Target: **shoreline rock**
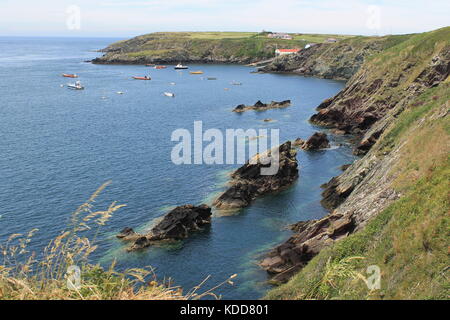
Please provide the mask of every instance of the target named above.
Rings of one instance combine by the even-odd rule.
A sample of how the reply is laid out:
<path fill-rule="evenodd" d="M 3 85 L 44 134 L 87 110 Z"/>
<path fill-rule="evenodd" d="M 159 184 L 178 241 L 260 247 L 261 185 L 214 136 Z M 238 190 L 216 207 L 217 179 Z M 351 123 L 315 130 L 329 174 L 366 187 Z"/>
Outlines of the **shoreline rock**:
<path fill-rule="evenodd" d="M 271 109 L 281 108 L 285 108 L 291 106 L 291 100 L 286 100 L 278 102 L 274 101 L 271 101 L 273 102 L 267 104 L 262 102 L 259 100 L 253 105 L 246 105 L 242 104 L 237 106 L 233 111 L 239 113 L 251 110 L 259 111 L 263 111 Z"/>
<path fill-rule="evenodd" d="M 300 222 L 292 226 L 291 229 L 296 232 L 291 238 L 271 251 L 267 255 L 259 264 L 265 271 L 274 276 L 271 281 L 277 283 L 285 283 L 297 272 L 302 268 L 325 247 L 353 232 L 356 226 L 354 220 L 351 215 L 329 215 L 322 219 Z"/>
<path fill-rule="evenodd" d="M 271 166 L 259 163 L 253 164 L 247 163 L 232 174 L 232 179 L 230 188 L 223 193 L 214 201 L 213 206 L 219 209 L 234 209 L 246 207 L 254 200 L 258 197 L 270 193 L 280 191 L 290 186 L 293 182 L 297 180 L 299 176 L 298 171 L 298 163 L 296 157 L 296 151 L 291 148 L 291 142 L 289 141 L 278 147 L 279 151 L 279 171 L 274 175 L 269 176 L 261 175 L 261 168 Z M 271 151 L 270 149 L 263 154 L 254 156 L 262 159 L 270 155 Z"/>
<path fill-rule="evenodd" d="M 200 230 L 202 226 L 210 224 L 212 212 L 210 207 L 204 204 L 199 206 L 187 205 L 177 207 L 165 215 L 162 221 L 157 224 L 147 235 L 143 235 L 136 233 L 133 229 L 128 227 L 123 229 L 117 236 L 117 238 L 127 241 L 133 241 L 132 245 L 127 251 L 134 251 L 145 248 L 158 241 L 175 240 L 179 240 L 186 239 L 193 232 Z"/>

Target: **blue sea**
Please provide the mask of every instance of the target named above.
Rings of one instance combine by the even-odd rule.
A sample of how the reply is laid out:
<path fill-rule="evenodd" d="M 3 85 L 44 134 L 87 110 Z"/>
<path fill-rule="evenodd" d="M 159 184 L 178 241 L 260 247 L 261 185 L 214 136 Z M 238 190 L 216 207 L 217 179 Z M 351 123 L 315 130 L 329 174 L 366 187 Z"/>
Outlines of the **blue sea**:
<path fill-rule="evenodd" d="M 139 65 L 96 65 L 85 62 L 101 55 L 96 51 L 119 39 L 81 38 L 5 38 L 0 38 L 0 241 L 15 233 L 23 233 L 35 228 L 39 229 L 31 244 L 31 250 L 39 250 L 68 225 L 71 213 L 105 182 L 111 180 L 112 184 L 96 199 L 96 209 L 103 209 L 113 201 L 127 205 L 118 211 L 100 231 L 97 250 L 91 257 L 92 261 L 107 267 L 115 258 L 119 269 L 153 266 L 159 279 L 172 278 L 174 284 L 189 290 L 210 275 L 206 289 L 238 273 L 234 286 L 225 286 L 215 291 L 225 299 L 260 299 L 271 287 L 267 283 L 268 275 L 256 265 L 263 254 L 290 236 L 287 225 L 302 220 L 321 218 L 327 213 L 320 205 L 321 185 L 340 173 L 339 167 L 354 160 L 349 142 L 342 137 L 332 137 L 333 148 L 313 153 L 298 151 L 300 178 L 296 184 L 286 191 L 258 199 L 251 206 L 231 215 L 225 215 L 215 212 L 211 226 L 179 243 L 154 247 L 135 253 L 126 253 L 127 246 L 114 237 L 125 226 L 143 232 L 173 207 L 186 204 L 210 203 L 225 188 L 229 173 L 240 165 L 174 165 L 171 160 L 171 152 L 176 143 L 171 141 L 172 131 L 181 128 L 193 130 L 194 121 L 203 121 L 203 129 L 280 129 L 281 142 L 299 137 L 306 138 L 319 129 L 307 122 L 319 103 L 339 92 L 344 87 L 344 82 L 277 74 L 254 74 L 252 68 L 235 65 L 190 65 L 190 70 L 176 71 L 170 66 L 162 71 Z M 232 113 L 232 109 L 239 104 L 254 104 L 258 99 L 265 102 L 292 99 L 292 107 L 261 112 Z M 65 85 L 74 79 L 62 78 L 61 73 L 76 73 L 85 87 L 83 91 L 69 91 Z M 130 77 L 151 75 L 152 81 L 137 81 Z M 189 75 L 192 70 L 203 70 L 204 75 Z M 175 92 L 175 98 L 165 97 L 164 92 Z M 241 86 L 230 85 L 234 81 L 242 82 Z M 208 81 L 206 77 L 217 77 L 216 81 Z M 270 117 L 274 122 L 263 122 Z"/>

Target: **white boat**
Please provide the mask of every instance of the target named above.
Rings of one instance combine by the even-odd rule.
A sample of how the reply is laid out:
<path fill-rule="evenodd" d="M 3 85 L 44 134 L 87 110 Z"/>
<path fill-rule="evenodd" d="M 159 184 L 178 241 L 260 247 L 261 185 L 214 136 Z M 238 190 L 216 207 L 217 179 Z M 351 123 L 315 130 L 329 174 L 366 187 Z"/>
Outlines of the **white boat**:
<path fill-rule="evenodd" d="M 178 70 L 183 69 L 188 69 L 188 66 L 184 66 L 180 63 L 178 64 L 173 68 Z"/>
<path fill-rule="evenodd" d="M 164 95 L 168 97 L 175 97 L 175 94 L 173 93 L 168 92 L 164 92 Z"/>
<path fill-rule="evenodd" d="M 83 85 L 82 86 L 80 81 L 77 81 L 73 84 L 67 84 L 67 86 L 69 89 L 78 90 L 84 90 L 84 86 Z"/>
<path fill-rule="evenodd" d="M 231 85 L 234 85 L 239 86 L 243 84 L 240 82 L 235 81 L 231 82 Z"/>

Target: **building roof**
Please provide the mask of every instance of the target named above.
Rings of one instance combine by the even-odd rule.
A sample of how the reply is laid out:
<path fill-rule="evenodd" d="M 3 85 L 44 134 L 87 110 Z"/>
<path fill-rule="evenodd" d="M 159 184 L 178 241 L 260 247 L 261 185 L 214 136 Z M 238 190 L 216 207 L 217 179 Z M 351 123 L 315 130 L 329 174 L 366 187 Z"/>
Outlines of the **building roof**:
<path fill-rule="evenodd" d="M 299 49 L 277 49 L 277 51 L 282 52 L 297 52 L 301 50 Z"/>

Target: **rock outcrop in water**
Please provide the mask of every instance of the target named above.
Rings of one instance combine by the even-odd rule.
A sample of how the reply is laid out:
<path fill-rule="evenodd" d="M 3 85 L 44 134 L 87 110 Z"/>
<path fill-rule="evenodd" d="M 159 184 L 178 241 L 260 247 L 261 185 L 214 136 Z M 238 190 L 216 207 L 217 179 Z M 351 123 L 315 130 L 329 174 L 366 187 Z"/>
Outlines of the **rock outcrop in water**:
<path fill-rule="evenodd" d="M 129 251 L 133 251 L 145 248 L 158 241 L 167 240 L 179 240 L 187 238 L 191 233 L 198 230 L 202 227 L 211 223 L 211 208 L 206 205 L 195 206 L 191 205 L 184 205 L 176 208 L 166 214 L 162 221 L 155 226 L 148 235 L 143 235 L 137 234 L 132 228 L 124 228 L 117 237 L 126 241 L 133 241 L 132 245 L 129 249 Z"/>
<path fill-rule="evenodd" d="M 325 149 L 330 147 L 330 143 L 326 134 L 320 132 L 316 132 L 306 141 L 303 140 L 299 138 L 294 141 L 293 144 L 294 146 L 302 149 L 307 151 L 311 151 L 316 150 Z"/>
<path fill-rule="evenodd" d="M 234 209 L 248 206 L 253 200 L 262 195 L 283 190 L 289 186 L 298 179 L 298 165 L 296 157 L 296 151 L 291 148 L 291 142 L 288 141 L 278 147 L 279 153 L 279 171 L 274 175 L 261 175 L 261 169 L 271 165 L 262 164 L 263 161 L 253 164 L 247 163 L 232 174 L 231 187 L 215 200 L 213 205 L 220 209 Z M 272 151 L 269 150 L 265 153 L 254 157 L 261 159 L 265 158 L 269 155 L 270 157 Z"/>
<path fill-rule="evenodd" d="M 285 100 L 280 102 L 272 101 L 273 102 L 267 104 L 260 101 L 258 101 L 253 105 L 246 105 L 242 104 L 237 106 L 233 111 L 239 113 L 251 110 L 258 111 L 263 111 L 271 109 L 281 108 L 285 108 L 290 106 L 291 104 L 291 100 Z"/>

